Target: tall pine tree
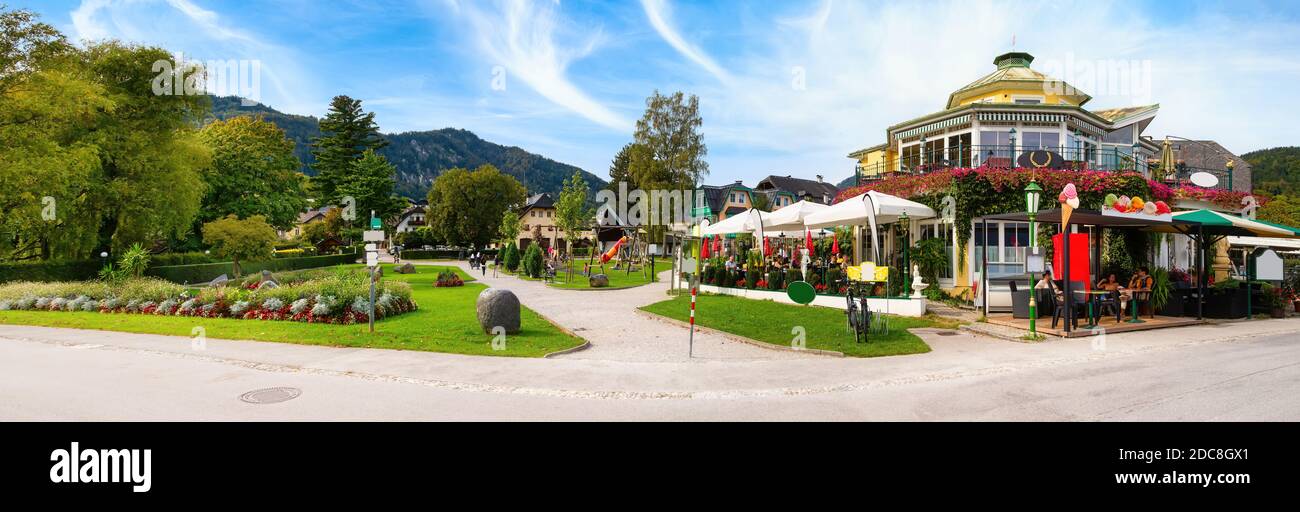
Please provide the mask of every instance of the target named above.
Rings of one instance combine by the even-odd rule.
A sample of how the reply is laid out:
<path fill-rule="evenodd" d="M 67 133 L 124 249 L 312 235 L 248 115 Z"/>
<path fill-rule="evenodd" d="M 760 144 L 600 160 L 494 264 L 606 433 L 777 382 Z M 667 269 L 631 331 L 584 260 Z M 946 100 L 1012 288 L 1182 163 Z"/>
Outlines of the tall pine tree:
<path fill-rule="evenodd" d="M 373 113 L 364 113 L 360 101 L 341 94 L 332 99 L 329 111 L 319 123 L 322 135 L 314 141 L 312 153 L 315 159 L 312 166 L 316 173 L 313 183 L 318 204 L 335 204 L 340 198 L 339 188 L 343 184 L 353 168 L 353 163 L 361 158 L 366 151 L 381 149 L 389 144 L 378 132 Z"/>

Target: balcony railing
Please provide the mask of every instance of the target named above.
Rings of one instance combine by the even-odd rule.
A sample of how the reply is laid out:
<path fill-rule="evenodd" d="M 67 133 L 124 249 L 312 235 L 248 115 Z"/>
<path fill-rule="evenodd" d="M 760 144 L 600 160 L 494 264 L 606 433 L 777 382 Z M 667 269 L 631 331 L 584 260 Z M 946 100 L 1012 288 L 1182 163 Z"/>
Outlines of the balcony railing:
<path fill-rule="evenodd" d="M 1064 166 L 1069 169 L 1111 171 L 1136 171 L 1148 176 L 1148 163 L 1142 158 L 1134 159 L 1131 150 L 1111 147 L 1093 147 L 1087 148 L 1052 146 L 971 145 L 967 146 L 951 146 L 943 149 L 915 152 L 904 152 L 891 167 L 883 163 L 857 167 L 858 184 L 898 174 L 921 174 L 949 168 L 975 167 L 1008 168 L 1018 167 L 1017 162 L 1021 156 L 1033 151 L 1044 150 L 1056 153 L 1065 159 Z"/>
<path fill-rule="evenodd" d="M 943 169 L 970 167 L 1013 168 L 1020 155 L 1040 149 L 1056 152 L 1064 158 L 1066 168 L 1082 170 L 1121 171 L 1135 170 L 1152 179 L 1174 185 L 1193 184 L 1191 176 L 1201 171 L 1217 177 L 1217 184 L 1210 188 L 1232 191 L 1234 174 L 1232 169 L 1191 167 L 1184 164 L 1177 165 L 1173 172 L 1165 172 L 1156 165 L 1143 159 L 1135 163 L 1130 151 L 1118 148 L 1094 148 L 1082 150 L 1075 148 L 1039 148 L 1020 146 L 1013 152 L 1009 145 L 976 145 L 960 147 L 951 147 L 943 151 L 904 154 L 892 167 L 881 163 L 857 167 L 857 184 L 862 184 L 898 175 L 923 174 Z"/>

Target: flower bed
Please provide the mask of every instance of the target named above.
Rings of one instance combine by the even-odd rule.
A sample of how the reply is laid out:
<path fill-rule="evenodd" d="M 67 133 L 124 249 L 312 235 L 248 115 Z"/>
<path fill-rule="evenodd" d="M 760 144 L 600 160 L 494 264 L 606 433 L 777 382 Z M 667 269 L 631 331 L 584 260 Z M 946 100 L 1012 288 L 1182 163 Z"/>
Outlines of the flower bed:
<path fill-rule="evenodd" d="M 0 286 L 0 311 L 21 310 L 69 311 L 262 320 L 287 320 L 312 323 L 349 324 L 369 321 L 369 280 L 365 273 L 340 271 L 329 275 L 272 288 L 235 286 L 203 289 L 194 294 L 182 286 L 158 279 L 144 278 L 111 285 L 100 281 L 61 282 L 53 283 L 21 282 Z M 409 285 L 401 282 L 383 282 L 376 292 L 376 319 L 416 310 Z"/>
<path fill-rule="evenodd" d="M 439 273 L 434 284 L 435 287 L 443 288 L 446 287 L 457 287 L 465 285 L 457 273 L 451 270 L 446 270 Z"/>

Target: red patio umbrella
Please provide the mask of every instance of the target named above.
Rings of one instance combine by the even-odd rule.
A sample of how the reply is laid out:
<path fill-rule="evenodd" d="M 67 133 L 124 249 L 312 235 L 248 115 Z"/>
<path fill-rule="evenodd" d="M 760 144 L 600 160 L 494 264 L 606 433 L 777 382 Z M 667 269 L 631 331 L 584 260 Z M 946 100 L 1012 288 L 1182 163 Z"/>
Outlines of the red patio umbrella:
<path fill-rule="evenodd" d="M 721 255 L 722 251 L 722 240 L 719 235 L 715 235 L 714 240 L 714 252 Z"/>
<path fill-rule="evenodd" d="M 813 254 L 815 249 L 814 250 L 814 245 L 810 230 L 806 230 L 806 235 L 805 248 L 808 254 Z"/>
<path fill-rule="evenodd" d="M 710 254 L 710 243 L 706 240 L 701 240 L 701 244 L 700 259 L 703 260 L 709 258 Z"/>
<path fill-rule="evenodd" d="M 834 255 L 839 255 L 840 251 L 839 247 L 838 238 L 837 236 L 833 236 L 833 244 L 830 252 Z"/>
<path fill-rule="evenodd" d="M 763 240 L 763 245 L 764 255 L 771 257 L 772 253 L 771 247 L 768 238 L 764 237 Z"/>

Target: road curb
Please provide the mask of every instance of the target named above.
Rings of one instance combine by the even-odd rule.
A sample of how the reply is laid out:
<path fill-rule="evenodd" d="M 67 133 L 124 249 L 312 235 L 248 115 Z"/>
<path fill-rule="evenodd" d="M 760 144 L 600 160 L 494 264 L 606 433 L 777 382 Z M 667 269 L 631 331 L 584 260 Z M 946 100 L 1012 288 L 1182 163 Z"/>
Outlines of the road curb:
<path fill-rule="evenodd" d="M 720 336 L 730 340 L 770 350 L 821 355 L 821 356 L 842 358 L 846 357 L 843 353 L 835 351 L 816 349 L 798 349 L 764 342 L 696 324 L 695 328 L 700 331 Z M 634 313 L 648 318 L 672 325 L 689 329 L 689 323 L 648 312 L 637 308 Z"/>

